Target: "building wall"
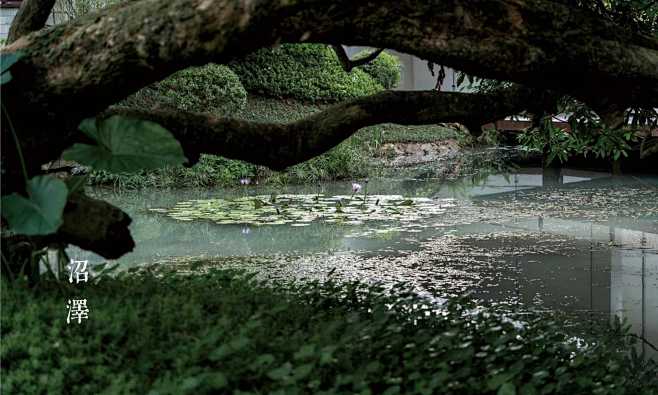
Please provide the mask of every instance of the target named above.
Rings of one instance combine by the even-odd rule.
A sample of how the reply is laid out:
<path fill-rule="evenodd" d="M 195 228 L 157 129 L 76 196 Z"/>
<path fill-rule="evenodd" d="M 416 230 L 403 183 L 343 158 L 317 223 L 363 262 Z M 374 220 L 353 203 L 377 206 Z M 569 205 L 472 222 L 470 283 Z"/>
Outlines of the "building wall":
<path fill-rule="evenodd" d="M 0 39 L 6 40 L 9 30 L 11 24 L 19 8 L 0 8 Z"/>
<path fill-rule="evenodd" d="M 398 52 L 393 50 L 387 50 L 385 51 L 399 58 L 402 65 L 401 78 L 400 85 L 396 88 L 399 90 L 430 90 L 435 89 L 439 71 L 439 67 L 435 65 L 435 75 L 432 75 L 427 65 L 427 61 L 421 59 L 415 56 Z M 454 70 L 449 68 L 445 68 L 446 75 L 441 88 L 442 91 L 453 91 L 457 90 L 456 83 L 457 76 Z M 368 47 L 346 47 L 346 51 L 350 57 L 353 57 L 359 52 Z"/>
<path fill-rule="evenodd" d="M 18 7 L 8 7 L 4 6 L 6 7 L 0 8 L 0 39 L 5 40 L 7 38 L 11 24 L 17 13 L 19 9 Z M 53 11 L 46 22 L 46 26 L 52 26 L 56 24 L 56 22 L 59 23 L 66 21 L 66 14 L 60 11 L 54 10 Z"/>

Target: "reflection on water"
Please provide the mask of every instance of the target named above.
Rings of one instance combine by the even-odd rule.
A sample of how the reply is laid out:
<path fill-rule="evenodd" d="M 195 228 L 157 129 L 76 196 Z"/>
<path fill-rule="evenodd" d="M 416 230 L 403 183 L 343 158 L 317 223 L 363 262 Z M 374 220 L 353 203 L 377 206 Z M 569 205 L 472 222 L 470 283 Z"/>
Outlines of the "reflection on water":
<path fill-rule="evenodd" d="M 626 318 L 636 332 L 656 344 L 658 338 L 658 178 L 610 177 L 606 174 L 566 171 L 544 174 L 535 169 L 524 169 L 508 175 L 492 175 L 475 181 L 447 182 L 432 178 L 371 180 L 368 185 L 369 195 L 401 195 L 405 198 L 429 198 L 432 210 L 422 204 L 412 205 L 406 221 L 400 222 L 399 214 L 387 222 L 379 213 L 376 221 L 364 221 L 309 222 L 307 226 L 274 225 L 256 226 L 249 223 L 218 224 L 210 220 L 181 221 L 151 209 L 169 209 L 183 202 L 194 200 L 232 199 L 246 196 L 267 195 L 273 192 L 291 194 L 350 195 L 351 182 L 333 183 L 318 187 L 291 187 L 278 190 L 271 187 L 250 187 L 222 190 L 147 191 L 120 195 L 97 191 L 102 196 L 128 211 L 133 219 L 132 232 L 137 244 L 136 250 L 119 261 L 126 266 L 159 261 L 168 262 L 202 256 L 213 260 L 216 265 L 251 268 L 268 277 L 297 278 L 326 278 L 328 272 L 338 278 L 388 283 L 402 281 L 414 286 L 419 292 L 438 291 L 448 296 L 468 292 L 478 298 L 495 301 L 519 301 L 529 306 L 577 312 L 597 312 Z M 71 248 L 70 256 L 99 263 L 102 259 Z M 646 347 L 647 354 L 657 354 Z"/>

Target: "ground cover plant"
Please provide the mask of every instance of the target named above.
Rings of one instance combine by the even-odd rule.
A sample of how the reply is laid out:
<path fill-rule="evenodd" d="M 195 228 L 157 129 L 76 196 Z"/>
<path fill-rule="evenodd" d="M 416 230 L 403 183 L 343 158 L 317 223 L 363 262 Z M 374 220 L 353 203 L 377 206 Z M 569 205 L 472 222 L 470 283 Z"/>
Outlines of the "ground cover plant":
<path fill-rule="evenodd" d="M 195 394 L 210 393 L 394 393 L 601 394 L 653 394 L 658 385 L 658 368 L 653 360 L 643 361 L 622 348 L 632 347 L 621 329 L 579 350 L 557 322 L 543 316 L 505 316 L 480 309 L 466 299 L 456 299 L 440 312 L 401 285 L 388 290 L 356 283 L 291 283 L 269 284 L 255 281 L 241 272 L 212 269 L 205 274 L 183 275 L 159 271 L 100 277 L 94 283 L 74 288 L 46 280 L 32 290 L 20 283 L 2 283 L 3 392 L 28 394 L 89 393 Z M 66 325 L 66 300 L 82 293 L 89 301 L 91 319 Z"/>

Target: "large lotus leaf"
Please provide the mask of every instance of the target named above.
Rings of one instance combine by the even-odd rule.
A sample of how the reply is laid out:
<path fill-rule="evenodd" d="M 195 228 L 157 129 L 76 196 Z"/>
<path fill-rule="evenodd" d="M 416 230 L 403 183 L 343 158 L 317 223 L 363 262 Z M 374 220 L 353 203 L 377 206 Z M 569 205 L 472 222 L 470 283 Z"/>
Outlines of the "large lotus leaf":
<path fill-rule="evenodd" d="M 153 169 L 173 165 L 180 165 L 187 162 L 182 149 L 179 143 L 168 130 L 153 122 L 116 115 L 103 120 L 86 119 L 80 125 L 80 129 L 88 136 L 97 142 L 97 145 L 81 144 L 75 144 L 63 153 L 64 159 L 71 160 L 91 167 L 97 170 L 104 170 L 115 173 L 126 172 L 132 172 L 144 169 Z"/>
<path fill-rule="evenodd" d="M 27 189 L 28 198 L 14 193 L 10 195 L 2 197 L 2 215 L 7 221 L 11 230 L 19 234 L 30 235 L 44 235 L 56 232 L 62 223 L 62 214 L 67 200 L 68 190 L 64 182 L 55 178 L 46 176 L 37 176 L 27 182 Z"/>
<path fill-rule="evenodd" d="M 4 53 L 0 55 L 0 85 L 4 84 L 11 81 L 12 77 L 9 68 L 20 59 L 22 53 L 16 52 L 12 53 Z"/>

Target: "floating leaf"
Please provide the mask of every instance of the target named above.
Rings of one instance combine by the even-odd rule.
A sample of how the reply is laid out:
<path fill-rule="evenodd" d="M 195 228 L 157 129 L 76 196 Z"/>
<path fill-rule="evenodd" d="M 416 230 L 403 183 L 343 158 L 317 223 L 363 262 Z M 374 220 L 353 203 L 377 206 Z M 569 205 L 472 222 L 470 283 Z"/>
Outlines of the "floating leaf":
<path fill-rule="evenodd" d="M 83 121 L 79 127 L 86 135 L 96 141 L 99 145 L 75 144 L 64 152 L 63 158 L 90 166 L 97 170 L 104 170 L 115 173 L 126 172 L 131 172 L 143 169 L 154 169 L 170 165 L 180 165 L 187 162 L 179 143 L 168 130 L 153 122 L 115 115 L 109 118 L 97 121 L 90 118 Z"/>
<path fill-rule="evenodd" d="M 257 210 L 263 207 L 266 203 L 259 199 L 255 199 L 253 200 L 254 206 L 254 208 Z"/>
<path fill-rule="evenodd" d="M 37 176 L 28 181 L 26 187 L 28 198 L 15 193 L 2 198 L 2 216 L 6 218 L 11 230 L 19 234 L 30 235 L 45 235 L 55 233 L 62 223 L 62 214 L 67 200 L 68 190 L 64 182 L 55 178 L 46 176 Z"/>

